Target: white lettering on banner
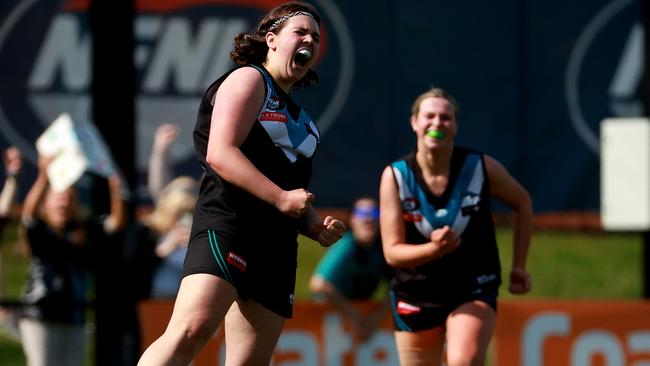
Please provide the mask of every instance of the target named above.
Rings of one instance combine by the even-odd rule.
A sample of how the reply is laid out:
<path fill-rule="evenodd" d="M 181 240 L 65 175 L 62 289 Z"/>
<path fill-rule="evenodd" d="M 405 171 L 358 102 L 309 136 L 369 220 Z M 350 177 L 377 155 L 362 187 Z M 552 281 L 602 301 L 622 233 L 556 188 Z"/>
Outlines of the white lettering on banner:
<path fill-rule="evenodd" d="M 322 329 L 324 329 L 324 350 L 326 359 L 325 366 L 338 366 L 341 362 L 342 356 L 352 348 L 352 338 L 344 332 L 342 324 L 342 315 L 335 313 L 328 313 L 323 317 L 324 321 Z"/>
<path fill-rule="evenodd" d="M 357 350 L 356 365 L 361 366 L 390 366 L 399 364 L 395 341 L 393 332 L 389 331 L 377 330 L 372 337 Z M 382 354 L 382 358 L 378 357 Z"/>
<path fill-rule="evenodd" d="M 285 352 L 294 352 L 301 355 L 300 360 L 284 361 L 281 366 L 309 366 L 318 365 L 319 347 L 315 338 L 306 331 L 301 331 L 289 330 L 282 334 L 278 342 L 277 351 L 284 353 Z"/>
<path fill-rule="evenodd" d="M 633 26 L 625 46 L 611 85 L 609 89 L 611 109 L 615 112 L 617 116 L 626 117 L 640 116 L 643 115 L 641 100 L 635 98 L 635 93 L 642 81 L 644 58 L 644 30 L 642 24 L 638 23 Z"/>
<path fill-rule="evenodd" d="M 521 365 L 526 366 L 541 366 L 546 365 L 543 358 L 545 341 L 552 337 L 562 337 L 566 338 L 570 335 L 571 327 L 571 319 L 568 314 L 557 312 L 544 312 L 530 319 L 523 328 L 522 360 Z M 570 348 L 570 366 L 577 366 L 590 365 L 593 357 L 600 354 L 603 358 L 605 366 L 622 366 L 626 364 L 626 349 L 621 339 L 615 333 L 600 329 L 592 329 L 579 334 Z M 638 331 L 628 334 L 627 339 L 627 349 L 630 354 L 650 354 L 650 331 Z M 636 362 L 629 366 L 650 366 L 650 360 Z"/>
<path fill-rule="evenodd" d="M 246 30 L 248 26 L 247 20 L 240 18 L 207 18 L 201 21 L 194 33 L 190 19 L 174 17 L 161 23 L 161 17 L 141 16 L 136 18 L 135 31 L 136 41 L 146 41 L 136 47 L 134 61 L 137 67 L 142 67 L 150 63 L 143 79 L 142 91 L 150 93 L 161 93 L 170 80 L 171 86 L 180 93 L 200 93 L 210 82 L 230 68 L 229 50 L 232 46 L 232 40 L 236 34 Z M 67 91 L 79 91 L 89 88 L 91 80 L 90 75 L 90 33 L 82 34 L 78 20 L 74 15 L 62 14 L 54 18 L 37 58 L 28 83 L 31 89 L 35 91 L 51 88 L 54 84 L 58 73 L 60 73 L 63 89 Z M 159 37 L 154 46 L 149 46 L 147 42 L 155 41 Z"/>
<path fill-rule="evenodd" d="M 250 25 L 245 19 L 235 18 L 231 18 L 224 20 L 220 20 L 223 24 L 223 29 L 220 34 L 219 40 L 215 43 L 212 57 L 208 65 L 209 69 L 205 72 L 203 83 L 207 82 L 209 83 L 215 80 L 229 69 L 232 64 L 230 57 L 230 51 L 232 48 L 234 37 L 238 34 L 248 29 Z M 205 88 L 209 85 L 203 85 L 202 88 Z"/>
<path fill-rule="evenodd" d="M 543 344 L 546 339 L 551 336 L 564 336 L 568 335 L 570 328 L 570 319 L 566 314 L 554 312 L 546 312 L 532 318 L 524 327 L 523 336 L 522 365 L 529 366 L 543 366 Z"/>
<path fill-rule="evenodd" d="M 144 92 L 161 92 L 165 87 L 168 79 L 172 78 L 175 89 L 181 93 L 197 93 L 203 91 L 206 82 L 210 82 L 227 70 L 229 53 L 223 47 L 232 48 L 232 43 L 227 41 L 233 39 L 236 34 L 246 30 L 248 23 L 243 19 L 235 18 L 226 20 L 211 18 L 202 20 L 194 36 L 191 21 L 185 18 L 173 17 L 166 22 L 159 41 L 152 57 L 152 62 L 145 76 L 142 88 Z"/>
<path fill-rule="evenodd" d="M 69 91 L 79 91 L 88 87 L 90 83 L 90 38 L 88 33 L 82 35 L 77 19 L 72 15 L 60 15 L 54 18 L 42 47 L 36 60 L 35 66 L 28 82 L 29 87 L 34 90 L 44 89 L 53 86 L 58 69 L 61 73 L 61 80 L 65 89 Z"/>
<path fill-rule="evenodd" d="M 638 331 L 640 332 L 635 332 L 629 335 L 628 340 L 628 347 L 632 353 L 641 353 L 650 354 L 650 331 Z M 650 360 L 645 362 L 639 362 L 630 366 L 650 366 Z"/>
<path fill-rule="evenodd" d="M 282 332 L 277 345 L 276 352 L 283 354 L 287 353 L 296 354 L 296 358 L 279 362 L 272 362 L 272 366 L 311 366 L 324 364 L 328 366 L 340 366 L 344 364 L 344 355 L 354 351 L 354 365 L 359 366 L 390 366 L 399 364 L 395 341 L 392 331 L 384 330 L 377 330 L 370 339 L 355 350 L 353 350 L 352 336 L 344 331 L 342 315 L 335 313 L 328 313 L 323 318 L 323 323 L 321 328 L 323 333 L 321 337 L 323 344 L 319 345 L 317 335 L 304 330 L 286 329 Z M 226 348 L 224 341 L 219 348 L 217 358 L 217 363 L 222 366 L 225 361 Z"/>
<path fill-rule="evenodd" d="M 622 346 L 615 335 L 603 330 L 588 331 L 576 339 L 572 348 L 571 357 L 571 366 L 577 366 L 590 365 L 593 356 L 598 354 L 602 355 L 606 366 L 623 366 L 625 362 L 625 358 L 622 350 Z"/>

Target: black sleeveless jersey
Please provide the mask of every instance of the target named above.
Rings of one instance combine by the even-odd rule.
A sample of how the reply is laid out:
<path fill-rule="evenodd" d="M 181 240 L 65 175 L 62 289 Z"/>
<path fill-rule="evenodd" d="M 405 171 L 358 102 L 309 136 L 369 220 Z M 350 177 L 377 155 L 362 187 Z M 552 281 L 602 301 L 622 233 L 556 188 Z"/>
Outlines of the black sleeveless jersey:
<path fill-rule="evenodd" d="M 426 185 L 413 153 L 402 160 L 395 161 L 391 165 L 398 187 L 406 233 L 406 242 L 415 245 L 429 242 L 431 231 L 449 224 L 461 237 L 461 243 L 459 247 L 443 257 L 413 268 L 396 268 L 391 287 L 398 297 L 410 301 L 414 304 L 437 304 L 483 294 L 496 294 L 501 281 L 499 257 L 490 207 L 489 187 L 482 154 L 456 146 L 452 155 L 450 174 L 446 189 L 441 196 L 435 196 Z"/>
<path fill-rule="evenodd" d="M 206 162 L 206 157 L 213 105 L 212 100 L 222 82 L 236 68 L 231 70 L 209 86 L 202 98 L 193 135 L 196 155 L 205 172 L 202 179 L 192 232 L 199 232 L 209 228 L 235 238 L 249 238 L 254 240 L 258 237 L 271 236 L 275 239 L 295 241 L 298 233 L 298 220 L 282 213 L 275 207 L 221 178 Z M 239 148 L 259 171 L 284 190 L 289 190 L 307 187 L 310 180 L 312 168 L 312 159 L 319 142 L 319 131 L 315 124 L 303 109 L 295 103 L 274 81 L 264 68 L 255 66 L 247 66 L 256 68 L 263 75 L 266 92 L 266 98 L 258 113 L 258 117 L 247 137 Z"/>

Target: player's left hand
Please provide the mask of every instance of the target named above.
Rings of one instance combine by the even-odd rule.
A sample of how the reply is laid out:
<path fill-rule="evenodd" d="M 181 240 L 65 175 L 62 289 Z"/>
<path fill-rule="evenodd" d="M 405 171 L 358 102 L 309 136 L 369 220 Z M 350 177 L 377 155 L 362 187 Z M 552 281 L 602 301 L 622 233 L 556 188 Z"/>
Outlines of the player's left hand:
<path fill-rule="evenodd" d="M 345 224 L 339 220 L 334 218 L 331 216 L 327 216 L 324 220 L 322 225 L 319 229 L 320 231 L 317 236 L 317 241 L 323 246 L 327 247 L 331 245 L 340 239 L 343 235 L 346 229 Z"/>
<path fill-rule="evenodd" d="M 511 270 L 510 279 L 509 292 L 513 294 L 524 294 L 529 292 L 531 288 L 531 277 L 529 273 L 525 269 L 516 267 Z"/>

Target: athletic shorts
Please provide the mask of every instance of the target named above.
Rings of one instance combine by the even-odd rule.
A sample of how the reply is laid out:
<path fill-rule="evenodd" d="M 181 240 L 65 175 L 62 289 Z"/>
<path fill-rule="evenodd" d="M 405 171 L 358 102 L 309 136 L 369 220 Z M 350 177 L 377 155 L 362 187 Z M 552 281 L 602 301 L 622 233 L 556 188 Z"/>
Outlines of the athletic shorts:
<path fill-rule="evenodd" d="M 242 238 L 237 239 L 211 229 L 194 232 L 188 246 L 188 250 L 184 263 L 183 276 L 200 273 L 211 274 L 224 279 L 231 283 L 237 290 L 240 298 L 244 300 L 253 300 L 282 317 L 291 318 L 292 312 L 297 264 L 297 242 L 273 242 L 273 234 L 267 239 Z"/>
<path fill-rule="evenodd" d="M 413 332 L 431 329 L 445 324 L 448 315 L 461 305 L 467 302 L 478 300 L 485 302 L 497 312 L 497 294 L 480 294 L 441 304 L 419 304 L 415 305 L 399 298 L 392 291 L 390 291 L 394 328 L 396 331 L 406 331 Z"/>

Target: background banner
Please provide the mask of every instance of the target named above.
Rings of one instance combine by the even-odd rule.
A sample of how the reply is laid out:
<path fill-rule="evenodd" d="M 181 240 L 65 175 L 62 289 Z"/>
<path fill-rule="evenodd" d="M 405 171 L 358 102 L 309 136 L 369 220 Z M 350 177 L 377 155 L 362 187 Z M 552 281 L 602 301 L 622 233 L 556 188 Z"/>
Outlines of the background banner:
<path fill-rule="evenodd" d="M 641 366 L 650 364 L 650 301 L 603 301 L 594 301 L 499 301 L 496 334 L 494 338 L 496 346 L 496 365 L 504 365 L 541 366 L 545 365 L 566 366 L 590 365 L 597 366 Z"/>
<path fill-rule="evenodd" d="M 337 365 L 380 366 L 393 366 L 399 364 L 392 328 L 392 322 L 389 312 L 380 328 L 366 343 L 360 344 L 353 339 L 351 326 L 341 313 L 328 306 L 311 302 L 299 302 L 294 305 L 294 317 L 287 321 L 276 348 L 272 363 L 276 365 L 311 366 L 321 365 L 333 366 Z M 140 317 L 141 339 L 143 350 L 163 333 L 173 308 L 173 301 L 154 301 L 141 302 L 138 311 Z M 224 332 L 220 329 L 202 350 L 193 362 L 194 366 L 206 366 L 223 365 L 225 359 Z M 361 310 L 368 311 L 378 308 L 378 304 L 367 302 L 354 304 Z"/>
<path fill-rule="evenodd" d="M 585 366 L 644 366 L 650 363 L 650 301 L 567 301 L 555 301 L 533 300 L 519 301 L 499 300 L 496 330 L 488 353 L 493 365 L 506 366 Z M 274 365 L 310 366 L 321 365 L 333 366 L 338 365 L 399 365 L 394 341 L 392 322 L 389 313 L 379 329 L 367 343 L 355 345 L 346 319 L 332 307 L 310 302 L 299 302 L 294 305 L 294 318 L 288 321 L 280 338 L 273 360 Z M 173 307 L 173 301 L 148 301 L 140 304 L 139 310 L 143 347 L 147 346 L 163 332 Z M 221 364 L 224 358 L 223 332 L 219 331 L 201 352 L 194 362 L 195 366 Z M 355 305 L 367 311 L 378 305 L 365 302 Z"/>
<path fill-rule="evenodd" d="M 364 193 L 376 193 L 383 166 L 414 148 L 414 138 L 408 122 L 412 100 L 432 85 L 446 88 L 459 100 L 461 115 L 458 142 L 496 157 L 531 191 L 536 211 L 593 211 L 599 209 L 599 122 L 606 117 L 641 116 L 640 97 L 644 32 L 641 16 L 641 0 L 600 0 L 550 1 L 508 0 L 497 2 L 451 2 L 383 1 L 368 3 L 337 0 L 313 0 L 323 18 L 321 55 L 317 67 L 322 85 L 295 93 L 295 97 L 315 117 L 324 138 L 317 154 L 313 185 L 317 206 L 348 206 L 352 198 Z M 177 173 L 201 175 L 194 153 L 191 137 L 201 92 L 232 65 L 228 57 L 234 34 L 251 28 L 264 11 L 280 2 L 268 0 L 227 1 L 219 0 L 140 0 L 136 2 L 134 61 L 137 77 L 136 163 L 140 172 L 140 197 L 145 201 L 144 172 L 155 129 L 161 122 L 181 125 L 181 135 L 171 154 Z M 77 120 L 90 120 L 92 71 L 90 59 L 91 41 L 88 23 L 88 0 L 51 1 L 6 0 L 0 4 L 0 146 L 16 145 L 35 163 L 34 142 L 49 122 L 65 111 Z"/>

